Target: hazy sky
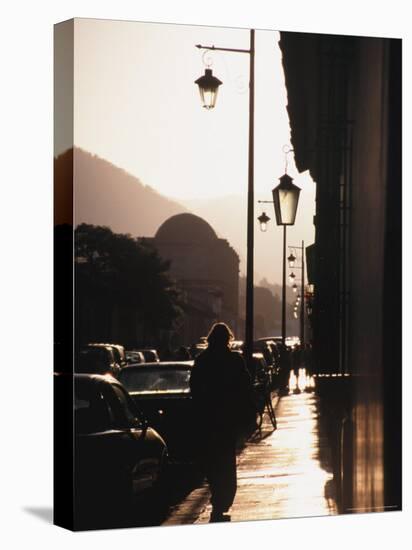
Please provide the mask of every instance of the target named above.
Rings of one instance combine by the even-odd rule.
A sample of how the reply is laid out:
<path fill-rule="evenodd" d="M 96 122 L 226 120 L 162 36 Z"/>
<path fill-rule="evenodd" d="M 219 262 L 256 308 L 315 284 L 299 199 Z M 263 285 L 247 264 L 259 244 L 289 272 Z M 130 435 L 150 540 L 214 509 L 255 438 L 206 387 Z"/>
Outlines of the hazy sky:
<path fill-rule="evenodd" d="M 203 51 L 195 48 L 195 44 L 212 45 L 235 48 L 249 48 L 249 30 L 226 28 L 80 19 L 76 19 L 74 29 L 74 144 L 123 168 L 164 195 L 179 199 L 207 198 L 233 194 L 246 194 L 248 157 L 248 99 L 249 55 L 237 53 L 211 52 L 213 73 L 222 81 L 215 110 L 208 111 L 202 108 L 195 80 L 204 73 Z M 278 41 L 280 35 L 275 31 L 256 31 L 255 110 L 255 199 L 271 200 L 271 190 L 285 170 L 285 159 L 282 147 L 290 142 L 290 130 L 286 107 L 287 99 Z M 303 238 L 308 245 L 315 238 L 312 220 L 315 186 L 307 174 L 297 175 L 291 153 L 288 170 L 302 190 L 296 226 L 289 230 L 291 242 L 297 245 Z M 281 229 L 273 227 L 263 237 L 256 231 L 256 249 L 280 244 Z M 272 205 L 265 205 L 269 216 L 274 219 Z M 256 217 L 263 210 L 256 203 Z M 236 212 L 231 212 L 233 219 L 236 224 Z M 271 280 L 274 276 L 262 273 Z"/>

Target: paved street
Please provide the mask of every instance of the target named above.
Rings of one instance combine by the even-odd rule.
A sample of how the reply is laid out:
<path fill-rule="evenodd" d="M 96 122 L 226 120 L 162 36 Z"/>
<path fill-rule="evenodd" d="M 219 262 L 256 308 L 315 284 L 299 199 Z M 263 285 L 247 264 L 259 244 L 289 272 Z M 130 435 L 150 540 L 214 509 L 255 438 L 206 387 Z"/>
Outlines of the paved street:
<path fill-rule="evenodd" d="M 278 429 L 273 433 L 265 418 L 262 434 L 253 438 L 238 456 L 238 491 L 230 513 L 232 521 L 242 521 L 287 518 L 309 516 L 331 515 L 337 513 L 334 497 L 334 485 L 331 472 L 329 451 L 325 437 L 321 434 L 318 418 L 317 398 L 313 391 L 303 391 L 290 394 L 274 401 L 278 422 Z M 193 524 L 208 523 L 210 515 L 209 494 L 206 483 L 190 493 L 182 502 L 174 507 L 163 525 Z M 299 379 L 299 387 L 304 388 L 307 381 L 302 373 Z M 292 380 L 292 390 L 297 380 Z"/>

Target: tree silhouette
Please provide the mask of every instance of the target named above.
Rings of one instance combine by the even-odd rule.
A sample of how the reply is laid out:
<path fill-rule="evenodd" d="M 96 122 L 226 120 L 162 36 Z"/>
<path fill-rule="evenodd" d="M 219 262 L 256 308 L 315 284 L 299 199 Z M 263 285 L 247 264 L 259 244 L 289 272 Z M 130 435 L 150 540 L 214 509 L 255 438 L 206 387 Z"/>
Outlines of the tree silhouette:
<path fill-rule="evenodd" d="M 136 313 L 133 318 L 138 320 L 145 338 L 153 341 L 160 330 L 170 329 L 181 312 L 179 305 L 178 293 L 168 275 L 169 263 L 161 259 L 155 249 L 143 239 L 139 241 L 129 235 L 113 233 L 109 227 L 80 224 L 75 231 L 75 289 L 78 309 L 80 313 L 85 303 L 94 304 L 95 309 L 106 312 L 114 309 Z M 110 329 L 102 330 L 101 338 L 110 336 Z M 81 340 L 86 335 L 79 335 Z M 131 339 L 125 336 L 124 340 Z"/>

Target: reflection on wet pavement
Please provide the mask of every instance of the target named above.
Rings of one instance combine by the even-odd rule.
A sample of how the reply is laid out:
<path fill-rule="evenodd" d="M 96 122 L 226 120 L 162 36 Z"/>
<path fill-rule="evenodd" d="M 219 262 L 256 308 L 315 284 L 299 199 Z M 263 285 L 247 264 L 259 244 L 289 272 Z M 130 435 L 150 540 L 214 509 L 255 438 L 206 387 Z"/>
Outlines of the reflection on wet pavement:
<path fill-rule="evenodd" d="M 252 438 L 238 458 L 238 489 L 235 501 L 230 513 L 232 521 L 242 521 L 328 515 L 336 514 L 335 490 L 330 462 L 330 454 L 326 440 L 318 426 L 318 406 L 316 394 L 312 391 L 314 384 L 302 368 L 297 377 L 291 374 L 289 395 L 283 397 L 277 402 L 276 411 L 278 422 L 278 429 L 273 432 L 268 422 L 264 424 L 261 436 Z M 193 507 L 197 503 L 197 517 L 191 517 L 184 502 L 176 515 L 169 518 L 168 524 L 180 523 L 178 517 L 185 520 L 181 523 L 208 523 L 211 509 L 205 498 L 207 491 L 206 486 L 194 491 L 187 500 L 187 506 Z M 200 499 L 202 504 L 201 510 L 199 515 Z"/>
<path fill-rule="evenodd" d="M 264 417 L 262 432 L 252 437 L 238 456 L 238 491 L 230 513 L 232 521 L 243 521 L 300 517 L 330 515 L 338 514 L 335 499 L 335 487 L 332 473 L 330 451 L 323 430 L 319 424 L 318 398 L 312 390 L 313 381 L 302 372 L 298 376 L 295 386 L 293 373 L 290 380 L 290 394 L 279 399 L 274 399 L 278 429 L 274 432 L 268 418 Z M 193 483 L 190 483 L 190 477 L 187 466 L 178 471 L 174 468 L 168 491 L 176 496 L 175 503 L 168 502 L 168 511 L 158 511 L 153 515 L 149 509 L 147 522 L 139 513 L 139 522 L 134 521 L 133 525 L 183 525 L 197 523 L 209 523 L 211 510 L 208 487 L 193 475 Z M 180 499 L 175 489 L 178 485 L 182 488 Z"/>

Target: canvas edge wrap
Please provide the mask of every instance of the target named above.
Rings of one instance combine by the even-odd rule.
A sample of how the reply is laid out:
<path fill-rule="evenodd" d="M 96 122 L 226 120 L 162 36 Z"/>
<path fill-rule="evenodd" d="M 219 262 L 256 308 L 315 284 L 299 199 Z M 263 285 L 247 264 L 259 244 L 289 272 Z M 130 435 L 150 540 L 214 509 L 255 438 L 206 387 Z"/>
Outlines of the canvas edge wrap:
<path fill-rule="evenodd" d="M 59 150 L 63 144 L 69 159 L 68 168 L 63 172 L 58 170 L 54 159 L 54 256 L 53 260 L 54 270 L 54 371 L 73 378 L 74 321 L 73 304 L 74 291 L 73 256 L 73 120 L 74 91 L 73 87 L 74 65 L 74 19 L 54 25 L 54 140 L 55 150 Z M 54 483 L 53 496 L 54 505 L 53 524 L 72 530 L 74 529 L 74 482 L 73 395 L 73 384 L 60 385 L 57 399 L 58 376 L 54 375 L 54 472 L 53 479 Z"/>

